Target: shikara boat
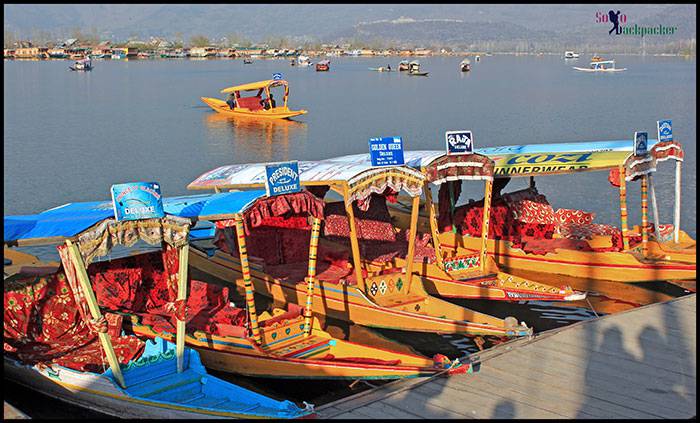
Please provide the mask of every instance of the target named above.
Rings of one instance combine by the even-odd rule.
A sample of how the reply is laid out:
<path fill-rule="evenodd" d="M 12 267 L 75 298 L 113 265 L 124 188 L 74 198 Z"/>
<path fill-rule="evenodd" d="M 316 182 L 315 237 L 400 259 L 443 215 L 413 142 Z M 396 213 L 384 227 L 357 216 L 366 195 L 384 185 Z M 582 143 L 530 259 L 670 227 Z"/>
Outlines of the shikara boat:
<path fill-rule="evenodd" d="M 235 116 L 252 117 L 270 119 L 285 119 L 301 115 L 306 114 L 307 110 L 290 110 L 287 105 L 289 93 L 289 89 L 288 82 L 284 80 L 266 80 L 223 89 L 221 93 L 233 93 L 234 108 L 226 101 L 214 98 L 201 97 L 202 101 L 218 113 L 229 116 Z M 270 100 L 270 90 L 276 87 L 284 87 L 283 106 L 265 108 L 264 102 Z M 244 97 L 240 96 L 242 92 L 257 92 L 254 96 Z M 264 92 L 265 100 L 261 97 Z"/>
<path fill-rule="evenodd" d="M 400 71 L 408 71 L 409 69 L 409 61 L 407 60 L 403 60 L 399 62 L 398 69 Z"/>
<path fill-rule="evenodd" d="M 300 184 L 317 193 L 322 199 L 330 188 L 344 199 L 330 208 L 349 217 L 349 225 L 344 237 L 320 240 L 317 254 L 318 271 L 315 277 L 314 294 L 308 293 L 307 273 L 311 256 L 307 240 L 309 228 L 305 222 L 288 215 L 279 216 L 266 226 L 251 230 L 251 239 L 247 242 L 250 258 L 250 277 L 256 292 L 273 298 L 276 303 L 286 304 L 290 303 L 303 304 L 311 297 L 312 310 L 324 315 L 366 326 L 421 332 L 456 333 L 475 335 L 514 336 L 530 335 L 532 330 L 511 317 L 502 319 L 467 309 L 428 295 L 419 277 L 413 274 L 413 257 L 416 250 L 416 235 L 417 207 L 405 243 L 407 259 L 405 268 L 394 267 L 375 272 L 363 265 L 354 215 L 372 201 L 379 201 L 390 192 L 404 191 L 413 196 L 415 207 L 425 179 L 419 172 L 403 166 L 371 167 L 367 155 L 359 155 L 353 160 L 299 161 Z M 266 164 L 241 164 L 220 167 L 205 173 L 188 185 L 189 189 L 254 189 L 265 185 Z M 208 251 L 192 248 L 190 262 L 196 269 L 244 287 L 245 272 L 240 271 L 242 263 L 235 255 L 233 245 L 219 242 L 219 249 Z M 232 229 L 217 223 L 218 239 L 235 239 Z M 327 221 L 331 211 L 326 203 L 324 214 Z M 243 213 L 246 219 L 256 218 Z"/>
<path fill-rule="evenodd" d="M 672 241 L 667 231 L 663 236 L 655 225 L 654 238 L 649 239 L 649 249 L 654 254 L 663 254 L 668 260 L 691 263 L 696 263 L 696 241 L 680 228 L 681 194 L 681 175 L 684 152 L 679 142 L 666 142 L 660 143 L 655 139 L 648 139 L 648 146 L 651 153 L 655 158 L 657 164 L 667 160 L 673 160 L 675 164 L 674 213 L 673 232 Z M 478 149 L 482 154 L 499 156 L 499 154 L 510 153 L 528 154 L 535 153 L 571 153 L 599 151 L 625 151 L 630 152 L 634 149 L 630 140 L 616 140 L 614 141 L 604 141 L 561 143 L 521 145 L 483 148 Z M 653 174 L 649 174 L 649 185 L 654 221 L 659 221 L 658 214 L 658 207 L 654 190 Z M 659 238 L 663 242 L 658 242 Z"/>
<path fill-rule="evenodd" d="M 462 72 L 466 72 L 470 71 L 471 67 L 471 62 L 468 60 L 470 59 L 465 59 L 459 64 L 460 68 L 461 73 Z"/>
<path fill-rule="evenodd" d="M 573 67 L 574 70 L 585 72 L 599 72 L 608 73 L 621 72 L 627 70 L 626 68 L 615 68 L 615 60 L 599 60 L 590 62 L 589 68 Z"/>
<path fill-rule="evenodd" d="M 404 157 L 409 164 L 422 172 L 427 178 L 423 189 L 426 210 L 430 228 L 424 228 L 430 235 L 434 250 L 429 261 L 426 256 L 422 262 L 416 264 L 416 273 L 423 278 L 425 288 L 431 294 L 439 295 L 443 297 L 517 301 L 527 300 L 572 301 L 585 299 L 586 295 L 567 286 L 556 287 L 502 272 L 493 258 L 487 255 L 487 235 L 489 231 L 489 213 L 480 216 L 481 244 L 479 251 L 467 254 L 461 253 L 456 249 L 445 249 L 440 242 L 433 241 L 440 239 L 438 220 L 430 185 L 439 186 L 441 191 L 440 199 L 444 191 L 452 192 L 453 196 L 449 198 L 451 204 L 455 203 L 454 195 L 455 191 L 454 185 L 463 181 L 484 181 L 484 199 L 490 205 L 493 180 L 494 162 L 487 157 L 479 154 L 450 155 L 436 152 L 405 152 Z M 376 269 L 405 266 L 405 261 L 400 258 L 394 258 L 388 262 L 370 262 L 369 266 Z M 383 216 L 384 221 L 391 222 L 391 216 L 385 202 L 382 208 L 375 211 L 374 216 Z"/>
<path fill-rule="evenodd" d="M 309 306 L 305 310 L 295 304 L 289 304 L 288 310 L 256 313 L 251 281 L 245 282 L 246 304 L 245 309 L 230 305 L 228 288 L 191 280 L 189 288 L 188 312 L 184 337 L 186 345 L 198 351 L 205 366 L 212 369 L 258 377 L 315 379 L 391 379 L 434 375 L 439 372 L 468 372 L 470 368 L 440 355 L 430 358 L 349 342 L 334 338 L 322 329 Z M 166 292 L 171 263 L 177 261 L 173 251 L 157 252 L 141 252 L 94 266 L 87 270 L 93 277 L 99 307 L 124 317 L 134 334 L 153 339 L 175 340 L 176 325 L 162 309 L 168 305 L 149 297 L 144 305 L 140 298 L 143 285 L 157 292 Z M 238 251 L 241 264 L 248 261 L 245 244 L 243 212 L 249 210 L 249 214 L 263 213 L 281 202 L 316 204 L 315 211 L 322 218 L 323 202 L 308 193 L 266 199 L 265 191 L 242 192 L 163 198 L 164 209 L 168 214 L 197 221 L 209 217 L 219 218 L 243 231 L 238 234 L 242 249 Z M 48 211 L 35 216 L 41 221 L 69 214 L 75 218 L 93 220 L 110 212 L 110 202 L 72 203 L 62 206 L 59 213 Z M 255 223 L 245 222 L 247 228 Z"/>
<path fill-rule="evenodd" d="M 68 67 L 72 71 L 90 71 L 94 68 L 93 67 L 91 60 L 88 58 L 84 59 L 82 59 L 75 62 L 74 65 Z"/>
<path fill-rule="evenodd" d="M 409 63 L 408 74 L 407 72 L 408 75 L 417 76 L 428 76 L 429 72 L 424 72 L 420 70 L 420 63 L 417 61 L 413 61 Z"/>
<path fill-rule="evenodd" d="M 675 247 L 671 237 L 675 229 L 672 225 L 656 225 L 652 231 L 647 212 L 649 189 L 654 190 L 649 177 L 655 169 L 657 160 L 662 157 L 682 157 L 682 151 L 677 143 L 656 143 L 648 155 L 639 160 L 628 150 L 597 146 L 587 151 L 584 144 L 572 148 L 570 142 L 557 145 L 506 146 L 479 150 L 495 161 L 495 180 L 516 177 L 531 177 L 530 188 L 500 196 L 492 205 L 490 226 L 501 229 L 494 239 L 490 236 L 487 244 L 489 254 L 493 254 L 499 266 L 511 270 L 517 269 L 585 278 L 630 282 L 669 280 L 696 280 L 696 266 L 687 253 L 695 249 L 695 241 L 684 232 L 679 236 L 681 247 Z M 534 176 L 543 175 L 569 174 L 588 171 L 609 171 L 611 183 L 620 188 L 621 228 L 593 223 L 594 214 L 579 210 L 559 209 L 555 211 L 534 185 Z M 465 220 L 469 214 L 478 212 L 484 206 L 480 202 L 455 208 L 453 223 L 448 216 L 444 225 L 440 229 L 440 240 L 443 248 L 456 248 L 460 253 L 478 252 L 481 244 L 480 231 Z M 626 185 L 632 180 L 642 180 L 642 225 L 628 229 Z M 407 227 L 408 208 L 393 207 L 392 214 L 402 226 Z M 664 251 L 677 251 L 676 256 Z M 435 151 L 420 154 L 440 153 Z M 424 215 L 424 225 L 428 224 Z"/>
<path fill-rule="evenodd" d="M 57 399 L 117 417 L 138 418 L 299 418 L 313 413 L 312 407 L 301 408 L 288 401 L 277 401 L 209 375 L 200 361 L 198 352 L 184 346 L 184 306 L 187 302 L 187 236 L 190 220 L 172 216 L 134 221 L 116 221 L 108 208 L 100 217 L 76 216 L 59 208 L 44 215 L 4 217 L 4 241 L 15 245 L 63 242 L 58 247 L 62 268 L 23 265 L 5 273 L 4 286 L 4 374 L 6 378 Z M 173 343 L 156 337 L 154 341 L 144 341 L 130 333 L 121 315 L 104 311 L 98 304 L 100 294 L 92 289 L 107 274 L 95 274 L 96 258 L 110 254 L 113 245 L 131 245 L 139 240 L 161 246 L 171 260 L 166 290 L 158 293 L 145 289 L 141 300 L 154 301 L 158 298 L 173 308 L 167 312 L 177 323 Z M 120 274 L 112 274 L 116 283 L 111 288 L 130 289 Z M 101 301 L 120 296 L 116 293 L 102 291 Z"/>
<path fill-rule="evenodd" d="M 317 63 L 315 67 L 316 69 L 316 71 L 329 71 L 330 67 L 330 60 L 322 60 Z"/>

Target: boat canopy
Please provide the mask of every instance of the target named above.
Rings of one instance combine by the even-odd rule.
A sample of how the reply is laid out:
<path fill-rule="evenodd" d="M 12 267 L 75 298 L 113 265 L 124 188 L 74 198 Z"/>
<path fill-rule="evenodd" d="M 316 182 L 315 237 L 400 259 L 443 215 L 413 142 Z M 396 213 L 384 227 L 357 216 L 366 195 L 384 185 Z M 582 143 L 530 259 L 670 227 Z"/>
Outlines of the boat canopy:
<path fill-rule="evenodd" d="M 55 243 L 73 237 L 102 221 L 114 217 L 114 210 L 111 200 L 101 202 L 86 202 L 70 203 L 44 211 L 34 215 L 20 215 L 4 217 L 4 242 L 35 240 L 44 243 Z M 264 190 L 192 195 L 163 198 L 163 207 L 166 215 L 195 220 L 213 220 L 233 217 L 237 213 L 243 212 L 259 198 L 267 195 Z"/>
<path fill-rule="evenodd" d="M 426 177 L 428 182 L 438 185 L 448 181 L 465 180 L 492 180 L 494 172 L 494 162 L 486 156 L 477 153 L 460 155 L 448 155 L 443 151 L 410 151 L 404 153 L 404 157 L 408 166 L 420 170 Z"/>
<path fill-rule="evenodd" d="M 475 151 L 479 153 L 488 155 L 514 153 L 549 153 L 572 152 L 603 151 L 632 151 L 633 145 L 632 140 L 611 140 L 609 141 L 589 141 L 573 142 L 551 143 L 512 145 L 491 147 L 476 148 Z M 655 139 L 648 139 L 647 144 L 649 148 L 653 151 L 653 147 L 659 142 Z"/>
<path fill-rule="evenodd" d="M 301 185 L 310 186 L 342 185 L 348 189 L 348 201 L 361 200 L 366 198 L 372 193 L 381 193 L 388 187 L 398 192 L 403 190 L 413 197 L 420 195 L 425 177 L 419 172 L 407 166 L 396 166 L 372 167 L 369 154 L 358 154 L 318 161 L 299 161 L 300 181 Z M 189 189 L 257 188 L 265 186 L 265 163 L 254 163 L 252 164 L 238 164 L 219 167 L 201 175 L 188 185 Z"/>
<path fill-rule="evenodd" d="M 319 65 L 328 65 L 330 64 L 330 60 L 323 60 L 316 63 Z"/>
<path fill-rule="evenodd" d="M 586 171 L 600 171 L 614 169 L 624 165 L 627 169 L 627 179 L 631 179 L 637 176 L 655 171 L 656 158 L 651 154 L 641 157 L 635 157 L 631 151 L 593 151 L 582 151 L 547 153 L 488 154 L 486 155 L 495 161 L 495 177 L 514 177 L 572 173 Z"/>
<path fill-rule="evenodd" d="M 221 90 L 221 93 L 226 93 L 242 91 L 252 91 L 268 87 L 273 87 L 281 85 L 288 86 L 288 82 L 284 80 L 265 80 L 231 87 Z"/>
<path fill-rule="evenodd" d="M 604 61 L 594 61 L 590 63 L 591 65 L 596 64 L 596 65 L 607 64 L 613 64 L 616 62 L 613 60 L 608 60 Z"/>

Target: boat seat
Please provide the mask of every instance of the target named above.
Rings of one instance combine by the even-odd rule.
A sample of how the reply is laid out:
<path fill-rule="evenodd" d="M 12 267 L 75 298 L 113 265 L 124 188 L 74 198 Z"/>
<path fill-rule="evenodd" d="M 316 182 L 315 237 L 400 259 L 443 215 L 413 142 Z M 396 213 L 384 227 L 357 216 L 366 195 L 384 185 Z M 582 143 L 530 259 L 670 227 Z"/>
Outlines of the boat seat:
<path fill-rule="evenodd" d="M 260 103 L 262 97 L 241 97 L 237 99 L 238 107 L 246 108 L 253 111 L 263 110 L 263 106 Z"/>

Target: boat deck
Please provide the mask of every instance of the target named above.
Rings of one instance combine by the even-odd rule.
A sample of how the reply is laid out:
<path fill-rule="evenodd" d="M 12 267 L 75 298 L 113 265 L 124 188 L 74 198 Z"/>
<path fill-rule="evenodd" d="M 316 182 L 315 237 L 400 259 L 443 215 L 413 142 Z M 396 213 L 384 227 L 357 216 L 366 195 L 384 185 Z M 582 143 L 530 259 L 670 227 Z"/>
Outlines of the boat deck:
<path fill-rule="evenodd" d="M 470 356 L 477 364 L 473 374 L 398 381 L 320 407 L 317 411 L 320 418 L 631 418 L 690 418 L 696 415 L 696 293 L 666 302 L 654 304 L 544 332 L 531 339 L 517 339 Z"/>

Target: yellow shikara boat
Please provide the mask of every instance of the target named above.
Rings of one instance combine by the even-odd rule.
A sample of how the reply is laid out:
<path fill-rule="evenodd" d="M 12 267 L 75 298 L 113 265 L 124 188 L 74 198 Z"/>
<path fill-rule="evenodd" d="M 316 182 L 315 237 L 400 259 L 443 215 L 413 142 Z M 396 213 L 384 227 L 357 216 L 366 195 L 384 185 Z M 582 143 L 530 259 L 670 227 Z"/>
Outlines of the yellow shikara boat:
<path fill-rule="evenodd" d="M 240 116 L 270 119 L 285 119 L 301 115 L 306 114 L 307 110 L 290 110 L 287 105 L 289 93 L 289 86 L 287 81 L 281 80 L 265 80 L 227 88 L 221 91 L 223 93 L 230 93 L 230 97 L 228 102 L 217 98 L 201 97 L 201 100 L 215 111 L 227 116 Z M 283 105 L 278 107 L 275 104 L 274 97 L 269 90 L 276 87 L 284 87 Z M 248 92 L 253 91 L 257 92 L 254 96 L 242 97 L 240 92 Z M 265 93 L 265 98 L 261 97 Z"/>
<path fill-rule="evenodd" d="M 558 151 L 515 153 L 505 150 L 486 154 L 495 161 L 495 178 L 531 177 L 530 188 L 500 196 L 505 208 L 507 204 L 518 204 L 527 199 L 551 209 L 534 185 L 534 176 L 562 174 L 591 171 L 611 171 L 611 181 L 620 186 L 621 229 L 592 223 L 593 215 L 579 210 L 558 209 L 551 222 L 533 220 L 527 223 L 515 222 L 522 226 L 547 224 L 555 228 L 550 236 L 520 236 L 516 239 L 490 237 L 487 243 L 488 253 L 493 255 L 498 265 L 506 269 L 565 275 L 586 279 L 597 279 L 624 282 L 637 282 L 667 280 L 696 280 L 695 241 L 675 225 L 663 225 L 663 232 L 657 227 L 651 232 L 647 209 L 649 189 L 653 193 L 653 182 L 651 177 L 657 162 L 669 158 L 682 159 L 682 150 L 677 142 L 656 143 L 648 155 L 638 158 L 628 150 L 586 149 L 584 145 Z M 442 248 L 455 250 L 459 254 L 473 254 L 481 251 L 480 231 L 443 231 L 439 236 Z M 642 182 L 642 225 L 628 228 L 626 183 L 638 179 Z M 401 227 L 409 226 L 409 208 L 399 206 L 391 208 L 392 216 Z M 458 216 L 457 220 L 444 227 L 464 226 L 465 211 L 475 207 L 464 206 L 451 210 L 451 216 Z M 429 156 L 438 151 L 423 152 L 406 152 L 408 158 L 412 153 Z M 421 220 L 424 227 L 429 226 L 429 216 L 424 215 Z M 503 222 L 494 222 L 493 216 L 490 225 L 505 226 Z M 574 215 L 583 220 L 577 223 L 570 219 Z M 672 239 L 674 231 L 677 235 L 678 243 Z M 652 194 L 652 205 L 655 209 L 655 200 Z"/>
<path fill-rule="evenodd" d="M 321 199 L 330 188 L 344 198 L 344 207 L 350 218 L 349 238 L 352 252 L 352 264 L 334 242 L 322 239 L 315 254 L 301 255 L 307 245 L 298 243 L 309 237 L 304 235 L 309 226 L 291 212 L 281 216 L 254 214 L 244 218 L 267 221 L 263 227 L 251 231 L 249 243 L 250 262 L 235 257 L 234 235 L 230 223 L 217 219 L 217 250 L 209 253 L 195 247 L 191 249 L 190 262 L 196 269 L 244 287 L 248 277 L 256 292 L 273 298 L 277 304 L 308 303 L 314 312 L 365 326 L 422 332 L 491 335 L 500 337 L 529 335 L 533 330 L 511 317 L 502 319 L 467 309 L 431 296 L 424 290 L 421 278 L 413 274 L 417 213 L 416 208 L 410 229 L 406 267 L 374 271 L 363 266 L 354 219 L 354 202 L 365 203 L 373 196 L 382 196 L 388 187 L 398 192 L 403 190 L 414 197 L 416 206 L 425 178 L 418 172 L 404 166 L 372 167 L 366 154 L 347 160 L 330 160 L 314 162 L 299 162 L 300 184 L 317 193 Z M 265 184 L 266 168 L 264 164 L 243 164 L 220 167 L 204 174 L 188 185 L 189 189 L 234 189 L 259 188 Z M 318 273 L 312 279 L 307 273 L 318 254 Z M 289 211 L 292 206 L 279 205 L 280 209 Z"/>
<path fill-rule="evenodd" d="M 457 250 L 442 249 L 440 242 L 433 241 L 435 260 L 424 259 L 416 264 L 416 273 L 423 278 L 425 288 L 430 293 L 444 297 L 457 298 L 519 301 L 526 300 L 563 301 L 574 301 L 586 299 L 586 294 L 573 289 L 569 286 L 556 287 L 502 272 L 492 257 L 488 256 L 486 244 L 489 227 L 489 216 L 487 212 L 482 218 L 481 247 L 476 253 L 460 254 Z M 457 181 L 484 181 L 486 203 L 490 204 L 493 180 L 494 162 L 486 156 L 475 154 L 448 155 L 444 153 L 424 155 L 405 152 L 406 161 L 416 164 L 427 178 L 423 190 L 426 200 L 425 205 L 428 215 L 430 240 L 439 240 L 438 222 L 430 184 L 440 186 Z M 395 258 L 386 262 L 377 261 L 368 263 L 372 269 L 383 270 L 388 267 L 405 266 L 405 259 Z M 384 202 L 374 214 L 384 216 L 390 221 L 390 213 Z"/>

